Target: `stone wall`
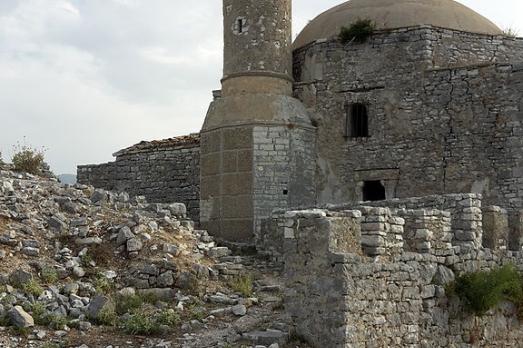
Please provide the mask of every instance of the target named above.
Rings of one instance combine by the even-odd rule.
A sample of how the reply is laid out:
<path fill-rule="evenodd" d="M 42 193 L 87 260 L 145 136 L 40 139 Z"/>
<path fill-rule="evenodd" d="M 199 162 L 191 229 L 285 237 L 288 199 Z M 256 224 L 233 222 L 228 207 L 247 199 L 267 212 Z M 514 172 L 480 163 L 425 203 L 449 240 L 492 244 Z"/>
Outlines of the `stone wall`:
<path fill-rule="evenodd" d="M 284 238 L 286 292 L 285 307 L 294 324 L 296 333 L 316 347 L 466 347 L 519 346 L 523 336 L 515 305 L 506 302 L 481 317 L 466 313 L 458 299 L 446 293 L 446 285 L 465 272 L 491 269 L 511 262 L 523 271 L 523 254 L 501 248 L 488 249 L 473 245 L 462 245 L 456 235 L 460 231 L 451 228 L 456 211 L 432 209 L 395 209 L 379 207 L 362 207 L 358 209 L 333 211 L 320 209 L 301 211 L 292 211 L 278 215 L 282 226 L 280 231 Z M 463 197 L 457 201 L 464 214 L 476 205 L 476 199 Z M 461 217 L 462 221 L 477 222 L 483 219 L 480 211 Z M 496 229 L 479 234 L 490 239 L 490 233 L 502 234 Z"/>
<path fill-rule="evenodd" d="M 177 202 L 184 203 L 187 207 L 188 214 L 192 220 L 199 221 L 200 173 L 200 149 L 198 136 L 178 138 L 161 141 L 142 143 L 116 153 L 116 161 L 98 165 L 86 165 L 78 166 L 77 175 L 79 183 L 92 185 L 98 188 L 116 191 L 125 191 L 134 196 L 145 196 L 150 203 L 172 203 Z"/>
<path fill-rule="evenodd" d="M 523 135 L 521 95 L 523 95 L 523 71 L 520 62 L 523 52 L 523 40 L 503 37 L 494 37 L 426 27 L 377 32 L 367 43 L 343 45 L 335 40 L 320 42 L 303 47 L 294 53 L 295 94 L 307 106 L 318 127 L 318 166 L 317 185 L 319 203 L 361 201 L 364 181 L 379 181 L 384 185 L 388 198 L 418 196 L 458 192 L 483 193 L 487 205 L 498 205 L 511 209 L 523 209 Z M 369 117 L 369 138 L 351 138 L 346 131 L 350 126 L 348 111 L 353 103 L 362 103 L 367 106 Z"/>

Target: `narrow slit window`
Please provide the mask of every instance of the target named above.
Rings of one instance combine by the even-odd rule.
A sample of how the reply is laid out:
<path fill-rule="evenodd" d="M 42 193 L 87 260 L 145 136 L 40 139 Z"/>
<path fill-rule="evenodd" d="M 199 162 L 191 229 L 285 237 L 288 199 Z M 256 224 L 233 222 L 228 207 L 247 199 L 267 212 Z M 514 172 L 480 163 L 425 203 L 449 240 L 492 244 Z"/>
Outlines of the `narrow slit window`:
<path fill-rule="evenodd" d="M 238 33 L 242 34 L 244 30 L 244 26 L 243 19 L 238 19 L 237 23 L 238 29 Z"/>
<path fill-rule="evenodd" d="M 350 117 L 350 122 L 347 123 L 350 125 L 350 133 L 349 133 L 352 138 L 364 138 L 369 137 L 368 120 L 368 113 L 366 105 L 361 103 L 356 103 L 351 105 L 349 119 Z"/>

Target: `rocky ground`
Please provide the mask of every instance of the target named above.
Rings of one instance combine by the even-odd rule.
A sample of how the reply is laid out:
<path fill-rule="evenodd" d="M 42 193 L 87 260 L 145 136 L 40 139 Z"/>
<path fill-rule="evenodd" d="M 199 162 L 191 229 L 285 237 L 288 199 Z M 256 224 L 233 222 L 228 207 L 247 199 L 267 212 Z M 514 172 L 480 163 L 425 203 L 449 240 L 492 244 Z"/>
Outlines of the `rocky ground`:
<path fill-rule="evenodd" d="M 226 347 L 306 347 L 300 343 L 292 342 L 288 321 L 283 312 L 279 267 L 254 255 L 234 255 L 228 248 L 218 246 L 206 231 L 196 230 L 192 221 L 187 219 L 184 204 L 149 204 L 141 197 L 133 198 L 124 193 L 117 194 L 79 185 L 72 186 L 62 185 L 52 178 L 44 178 L 0 169 L 0 347 Z"/>

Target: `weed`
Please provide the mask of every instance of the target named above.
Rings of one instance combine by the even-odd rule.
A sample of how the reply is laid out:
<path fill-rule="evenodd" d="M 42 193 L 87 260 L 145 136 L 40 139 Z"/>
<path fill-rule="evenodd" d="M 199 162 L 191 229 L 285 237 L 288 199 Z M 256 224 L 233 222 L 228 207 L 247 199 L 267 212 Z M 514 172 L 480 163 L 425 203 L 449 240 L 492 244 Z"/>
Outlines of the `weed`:
<path fill-rule="evenodd" d="M 44 325 L 54 330 L 62 330 L 67 326 L 69 322 L 66 316 L 53 314 L 49 314 L 44 316 Z"/>
<path fill-rule="evenodd" d="M 196 320 L 201 321 L 207 317 L 207 312 L 206 314 L 205 308 L 195 303 L 188 305 L 186 308 L 190 320 Z"/>
<path fill-rule="evenodd" d="M 0 317 L 0 327 L 6 327 L 10 325 L 10 321 L 8 317 L 5 315 L 1 316 Z"/>
<path fill-rule="evenodd" d="M 115 307 L 113 304 L 108 304 L 100 311 L 97 318 L 96 317 L 96 322 L 99 324 L 107 326 L 115 326 L 117 318 L 117 315 Z"/>
<path fill-rule="evenodd" d="M 44 319 L 46 311 L 46 310 L 45 306 L 41 303 L 37 302 L 31 305 L 30 312 L 31 312 L 35 322 L 38 325 L 46 325 Z"/>
<path fill-rule="evenodd" d="M 507 28 L 503 30 L 503 34 L 508 37 L 515 38 L 517 38 L 519 35 L 519 33 L 517 29 L 510 27 Z"/>
<path fill-rule="evenodd" d="M 178 313 L 173 309 L 165 309 L 156 314 L 155 319 L 158 324 L 167 326 L 172 327 L 176 326 L 180 323 L 181 319 Z"/>
<path fill-rule="evenodd" d="M 514 302 L 518 306 L 523 303 L 523 284 L 521 276 L 514 266 L 509 265 L 486 272 L 479 272 L 469 273 L 458 277 L 453 285 L 447 288 L 450 294 L 454 294 L 460 298 L 468 312 L 481 316 L 491 309 L 497 306 L 500 302 L 505 300 Z"/>
<path fill-rule="evenodd" d="M 372 34 L 376 28 L 375 24 L 372 20 L 368 19 L 359 19 L 348 27 L 342 27 L 340 31 L 339 36 L 340 41 L 344 44 L 351 43 L 349 42 L 364 43 Z"/>
<path fill-rule="evenodd" d="M 254 280 L 252 275 L 240 275 L 242 276 L 235 277 L 229 284 L 232 289 L 236 292 L 240 293 L 241 294 L 245 297 L 251 297 L 253 294 L 254 283 L 253 285 Z"/>
<path fill-rule="evenodd" d="M 40 279 L 46 284 L 51 285 L 56 283 L 59 279 L 58 272 L 52 267 L 45 266 L 47 267 L 43 267 L 40 273 Z"/>
<path fill-rule="evenodd" d="M 31 328 L 23 327 L 16 327 L 12 326 L 14 327 L 10 327 L 11 331 L 16 335 L 25 337 L 29 336 L 30 333 L 31 335 L 32 330 Z"/>
<path fill-rule="evenodd" d="M 80 256 L 80 258 L 81 264 L 86 267 L 92 266 L 91 265 L 92 260 L 93 262 L 92 256 L 88 253 L 86 253 Z"/>
<path fill-rule="evenodd" d="M 173 309 L 165 309 L 155 313 L 153 308 L 144 305 L 141 308 L 137 309 L 123 321 L 120 327 L 125 333 L 135 335 L 155 335 L 163 332 L 163 327 L 173 327 L 178 325 L 181 320 L 177 312 Z"/>
<path fill-rule="evenodd" d="M 111 293 L 114 289 L 115 287 L 115 283 L 111 280 L 106 277 L 102 274 L 98 274 L 95 279 L 93 283 L 97 293 L 102 294 L 106 294 Z"/>
<path fill-rule="evenodd" d="M 121 328 L 125 333 L 135 335 L 150 335 L 158 333 L 161 331 L 160 326 L 153 318 L 145 313 L 134 313 L 121 323 Z"/>
<path fill-rule="evenodd" d="M 22 290 L 28 295 L 32 295 L 36 297 L 38 297 L 42 294 L 44 290 L 41 286 L 36 280 L 32 279 L 32 280 L 22 285 Z"/>
<path fill-rule="evenodd" d="M 116 312 L 118 315 L 122 315 L 126 313 L 128 313 L 136 309 L 141 307 L 143 305 L 144 301 L 142 297 L 138 295 L 125 295 L 127 296 L 118 295 L 116 298 Z"/>

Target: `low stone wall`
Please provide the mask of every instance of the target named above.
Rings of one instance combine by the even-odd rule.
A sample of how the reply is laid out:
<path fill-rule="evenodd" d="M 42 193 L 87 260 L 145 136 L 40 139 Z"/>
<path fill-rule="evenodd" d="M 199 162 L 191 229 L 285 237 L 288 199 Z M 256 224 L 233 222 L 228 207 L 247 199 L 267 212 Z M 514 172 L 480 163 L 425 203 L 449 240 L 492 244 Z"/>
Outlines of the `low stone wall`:
<path fill-rule="evenodd" d="M 462 273 L 490 269 L 510 262 L 523 270 L 523 254 L 498 248 L 490 249 L 468 245 L 463 247 L 455 236 L 458 231 L 451 229 L 452 212 L 442 210 L 424 209 L 413 210 L 367 207 L 355 210 L 314 210 L 287 212 L 279 218 L 283 226 L 286 288 L 285 307 L 294 324 L 296 333 L 316 347 L 467 347 L 518 346 L 523 338 L 523 331 L 514 306 L 508 302 L 480 317 L 466 314 L 456 298 L 447 296 L 445 286 Z M 482 220 L 481 211 L 470 215 L 471 221 Z M 496 209 L 488 209 L 489 213 L 501 213 Z"/>
<path fill-rule="evenodd" d="M 78 166 L 77 174 L 78 182 L 113 191 L 124 191 L 133 196 L 145 196 L 150 203 L 171 203 L 178 202 L 186 204 L 189 217 L 194 221 L 199 222 L 200 176 L 200 149 L 198 136 L 189 136 L 191 137 L 176 138 L 152 142 L 144 142 L 116 153 L 116 161 L 98 165 L 86 165 Z"/>

